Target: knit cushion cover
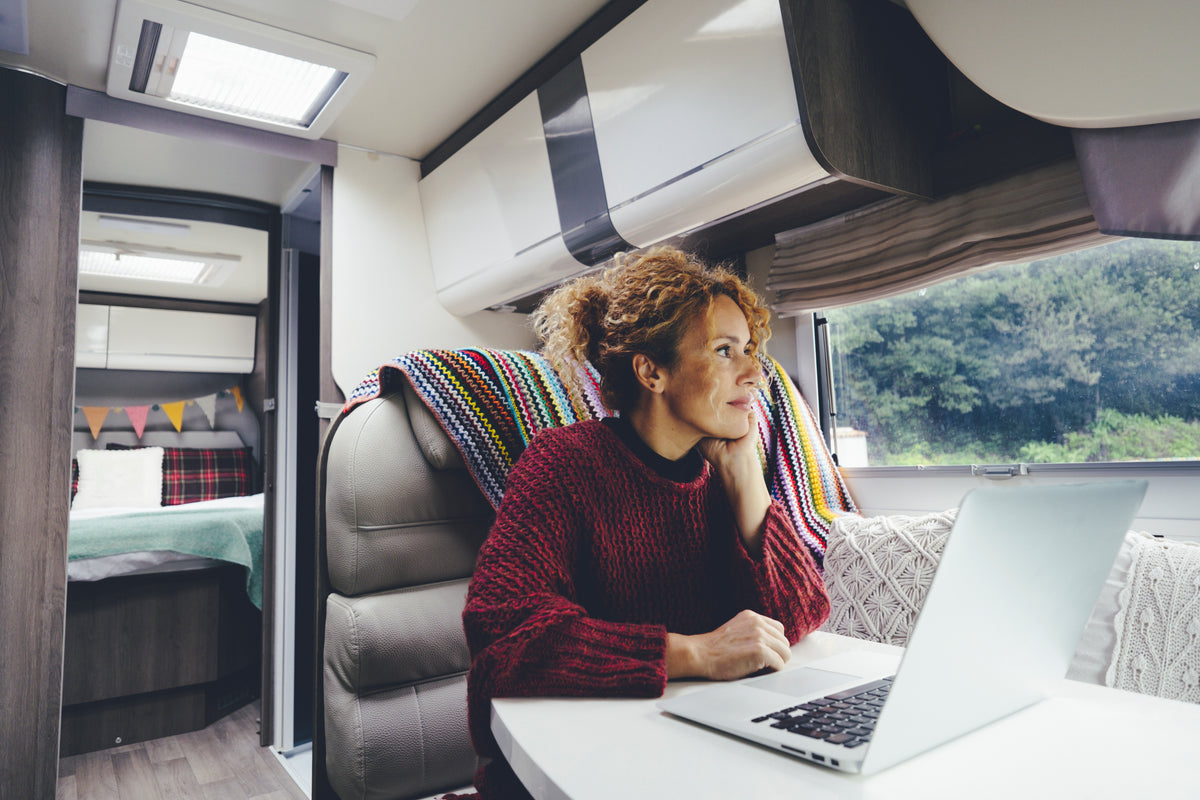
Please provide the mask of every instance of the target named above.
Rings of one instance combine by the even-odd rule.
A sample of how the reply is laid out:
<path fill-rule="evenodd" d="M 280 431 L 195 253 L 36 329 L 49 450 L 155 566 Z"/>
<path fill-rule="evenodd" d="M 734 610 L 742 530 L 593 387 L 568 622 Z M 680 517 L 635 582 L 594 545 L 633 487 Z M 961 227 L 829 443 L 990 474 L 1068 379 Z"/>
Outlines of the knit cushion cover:
<path fill-rule="evenodd" d="M 888 644 L 904 646 L 923 603 L 955 518 L 957 510 L 919 516 L 894 515 L 866 517 L 844 516 L 834 520 L 825 557 L 825 581 L 832 612 L 822 630 Z"/>
<path fill-rule="evenodd" d="M 1200 544 L 1159 539 L 1148 534 L 1131 532 L 1127 537 L 1131 552 L 1129 576 L 1119 596 L 1114 625 L 1116 636 L 1114 656 L 1106 676 L 1107 685 L 1135 692 L 1190 702 L 1200 702 Z"/>

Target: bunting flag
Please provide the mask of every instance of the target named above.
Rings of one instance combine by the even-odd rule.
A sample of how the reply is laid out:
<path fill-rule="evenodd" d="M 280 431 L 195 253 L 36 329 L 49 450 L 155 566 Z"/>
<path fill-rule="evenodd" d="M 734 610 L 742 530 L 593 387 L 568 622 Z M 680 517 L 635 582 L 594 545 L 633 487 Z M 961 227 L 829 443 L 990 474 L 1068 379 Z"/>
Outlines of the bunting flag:
<path fill-rule="evenodd" d="M 126 406 L 124 410 L 130 420 L 134 431 L 138 439 L 141 439 L 145 427 L 147 415 L 150 409 L 150 406 Z"/>
<path fill-rule="evenodd" d="M 176 402 L 160 404 L 161 409 L 165 412 L 177 432 L 181 432 L 182 426 L 182 418 L 186 401 L 178 401 Z"/>
<path fill-rule="evenodd" d="M 215 422 L 216 402 L 217 396 L 216 393 L 195 399 L 195 403 L 204 413 L 210 427 L 215 428 Z"/>
<path fill-rule="evenodd" d="M 110 411 L 109 407 L 84 406 L 82 410 L 86 417 L 92 434 L 95 440 L 98 436 L 104 421 Z"/>
<path fill-rule="evenodd" d="M 149 412 L 161 411 L 166 414 L 176 432 L 182 432 L 185 407 L 194 404 L 198 406 L 204 414 L 210 428 L 216 429 L 217 398 L 232 397 L 235 401 L 240 414 L 244 408 L 244 398 L 240 388 L 236 386 L 203 397 L 144 405 L 117 407 L 95 406 L 75 406 L 75 411 L 84 413 L 94 439 L 98 437 L 111 411 L 125 412 L 136 435 L 140 440 L 145 432 Z"/>

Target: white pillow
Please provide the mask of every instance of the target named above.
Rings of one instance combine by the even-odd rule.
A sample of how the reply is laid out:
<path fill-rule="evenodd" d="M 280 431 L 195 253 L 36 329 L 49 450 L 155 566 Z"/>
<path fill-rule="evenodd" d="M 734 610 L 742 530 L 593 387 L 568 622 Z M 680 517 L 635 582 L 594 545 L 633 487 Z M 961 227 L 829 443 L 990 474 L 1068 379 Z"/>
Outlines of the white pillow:
<path fill-rule="evenodd" d="M 893 645 L 905 645 L 917 615 L 923 603 L 957 513 L 954 509 L 946 512 L 917 516 L 838 517 L 833 523 L 824 560 L 824 577 L 832 613 L 822 630 Z"/>
<path fill-rule="evenodd" d="M 72 509 L 99 508 L 146 508 L 162 506 L 162 465 L 164 452 L 162 446 L 133 449 L 113 450 L 81 450 L 76 453 L 79 469 L 78 490 L 72 504 Z"/>
<path fill-rule="evenodd" d="M 1114 658 L 1117 641 L 1115 619 L 1120 607 L 1119 595 L 1126 586 L 1132 561 L 1134 548 L 1145 538 L 1151 538 L 1150 534 L 1128 531 L 1085 627 L 1066 676 L 1074 680 L 1102 685 L 1106 684 L 1106 674 Z"/>

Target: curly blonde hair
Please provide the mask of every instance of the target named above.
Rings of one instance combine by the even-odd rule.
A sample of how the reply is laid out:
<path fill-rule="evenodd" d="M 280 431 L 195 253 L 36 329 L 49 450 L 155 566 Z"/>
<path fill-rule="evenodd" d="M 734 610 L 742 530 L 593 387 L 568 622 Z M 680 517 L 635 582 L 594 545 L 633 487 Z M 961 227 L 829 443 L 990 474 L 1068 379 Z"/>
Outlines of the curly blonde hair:
<path fill-rule="evenodd" d="M 751 355 L 756 357 L 770 336 L 768 309 L 742 279 L 724 267 L 708 267 L 693 256 L 671 247 L 656 247 L 628 258 L 618 254 L 615 267 L 571 281 L 550 294 L 533 314 L 531 323 L 544 344 L 544 354 L 578 395 L 575 364 L 589 361 L 601 376 L 601 398 L 608 407 L 624 413 L 632 409 L 638 397 L 639 385 L 631 362 L 638 352 L 668 368 L 675 366 L 679 345 L 694 318 L 709 318 L 716 297 L 723 295 L 733 300 L 745 316 L 749 328 Z"/>

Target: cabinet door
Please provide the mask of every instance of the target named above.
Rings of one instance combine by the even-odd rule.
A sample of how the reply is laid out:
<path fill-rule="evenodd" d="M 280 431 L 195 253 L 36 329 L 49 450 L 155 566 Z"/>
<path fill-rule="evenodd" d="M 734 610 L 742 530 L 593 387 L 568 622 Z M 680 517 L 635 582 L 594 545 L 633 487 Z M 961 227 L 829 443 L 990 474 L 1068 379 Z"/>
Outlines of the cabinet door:
<path fill-rule="evenodd" d="M 248 372 L 253 371 L 256 318 L 251 316 L 112 306 L 109 317 L 107 368 L 118 369 L 204 372 Z"/>
<path fill-rule="evenodd" d="M 76 320 L 76 336 L 75 367 L 104 369 L 107 365 L 109 306 L 103 305 L 80 304 L 77 309 Z"/>
<path fill-rule="evenodd" d="M 537 95 L 531 93 L 419 183 L 436 289 L 441 303 L 454 313 L 469 313 L 533 292 L 579 272 L 585 267 L 571 256 L 563 242 Z"/>

